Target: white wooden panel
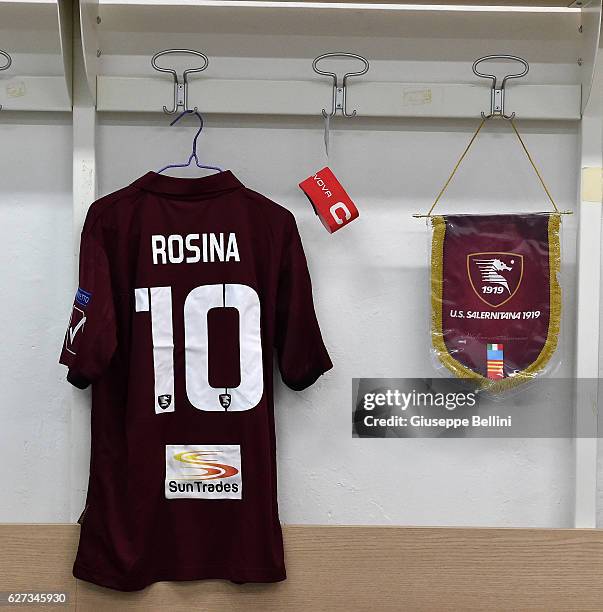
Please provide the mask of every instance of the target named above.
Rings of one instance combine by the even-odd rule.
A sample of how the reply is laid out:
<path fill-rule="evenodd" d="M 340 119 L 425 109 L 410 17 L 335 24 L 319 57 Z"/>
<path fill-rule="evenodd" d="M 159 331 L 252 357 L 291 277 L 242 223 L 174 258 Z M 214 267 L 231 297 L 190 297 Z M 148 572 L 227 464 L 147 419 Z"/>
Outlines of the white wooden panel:
<path fill-rule="evenodd" d="M 582 108 L 585 109 L 588 103 L 593 83 L 595 65 L 599 44 L 601 25 L 601 13 L 602 5 L 601 0 L 594 0 L 582 9 L 581 18 L 582 23 L 581 40 L 581 56 L 582 62 L 581 69 L 582 89 L 583 93 L 582 100 Z"/>
<path fill-rule="evenodd" d="M 601 244 L 602 202 L 593 202 L 588 184 L 583 182 L 580 189 L 580 216 L 578 252 L 578 293 L 576 355 L 576 375 L 578 379 L 583 378 L 597 379 L 599 371 L 601 272 Z M 576 438 L 575 465 L 575 527 L 596 527 L 597 473 L 597 438 Z M 595 57 L 593 87 L 581 124 L 581 168 L 600 168 L 602 164 L 603 130 L 603 58 L 599 49 L 599 57 Z M 578 431 L 597 431 L 598 415 L 598 404 L 597 389 L 587 389 L 579 385 L 576 401 L 576 425 Z"/>
<path fill-rule="evenodd" d="M 595 203 L 582 201 L 579 208 L 580 220 L 579 228 L 578 273 L 578 304 L 576 354 L 576 373 L 578 380 L 576 400 L 576 432 L 596 432 L 598 419 L 597 408 L 598 402 L 596 385 L 589 385 L 580 384 L 580 379 L 596 379 L 598 375 L 600 289 L 601 209 L 601 203 Z M 575 503 L 574 526 L 578 528 L 592 528 L 596 526 L 597 470 L 597 437 L 577 437 L 575 452 Z"/>
<path fill-rule="evenodd" d="M 98 38 L 98 29 L 97 18 L 99 14 L 98 7 L 98 0 L 79 0 L 79 11 L 81 42 L 83 53 L 83 58 L 85 71 L 88 87 L 93 99 L 96 99 L 96 78 L 98 67 L 97 51 L 99 47 Z"/>
<path fill-rule="evenodd" d="M 207 78 L 190 81 L 189 104 L 206 113 L 290 115 L 318 115 L 321 109 L 331 107 L 331 87 L 327 81 L 232 80 Z M 463 84 L 431 84 L 357 81 L 348 87 L 348 110 L 358 109 L 358 115 L 376 117 L 435 117 L 470 118 L 478 116 L 482 110 L 489 111 L 489 88 L 481 85 Z M 160 112 L 165 104 L 170 105 L 173 96 L 171 82 L 161 79 L 99 76 L 98 81 L 98 98 L 97 107 L 99 111 Z M 524 85 L 509 89 L 506 108 L 524 119 L 550 119 L 571 120 L 580 118 L 580 87 L 576 85 Z"/>
<path fill-rule="evenodd" d="M 84 66 L 84 58 L 81 42 L 80 25 L 78 21 L 74 25 L 75 32 L 74 43 L 74 81 L 73 130 L 73 231 L 74 238 L 73 253 L 74 284 L 77 288 L 80 235 L 88 209 L 96 197 L 97 188 L 96 177 L 96 114 L 92 94 L 89 89 Z M 83 509 L 87 488 L 88 470 L 88 461 L 90 453 L 90 396 L 74 388 L 72 391 L 71 420 L 71 493 L 70 503 L 71 517 L 75 522 Z M 86 457 L 86 461 L 79 461 L 78 457 Z"/>
<path fill-rule="evenodd" d="M 61 56 L 63 64 L 63 70 L 65 77 L 65 84 L 67 88 L 67 94 L 71 102 L 72 97 L 72 75 L 73 69 L 72 65 L 73 53 L 72 45 L 73 37 L 73 4 L 68 0 L 59 0 L 57 7 L 58 24 Z"/>
<path fill-rule="evenodd" d="M 490 112 L 490 89 L 482 85 L 464 84 L 415 84 L 358 82 L 349 87 L 348 104 L 350 109 L 356 108 L 359 114 L 370 116 L 389 116 L 469 118 L 479 116 L 481 111 Z M 521 85 L 511 86 L 507 92 L 505 106 L 507 112 L 516 112 L 517 116 L 524 119 L 580 119 L 580 87 L 571 85 Z"/>
<path fill-rule="evenodd" d="M 68 0 L 51 0 L 40 2 L 23 1 L 13 2 L 0 0 L 0 47 L 12 55 L 13 63 L 7 72 L 0 72 L 0 104 L 6 110 L 29 111 L 71 111 L 72 49 L 72 3 Z"/>
<path fill-rule="evenodd" d="M 70 111 L 72 107 L 64 76 L 16 76 L 4 79 L 0 72 L 0 104 L 4 110 L 31 111 Z"/>
<path fill-rule="evenodd" d="M 189 88 L 189 103 L 191 107 L 198 106 L 200 111 L 207 113 L 311 115 L 319 113 L 321 108 L 330 107 L 331 87 L 327 84 L 318 82 L 300 81 L 202 79 L 198 81 L 191 81 Z M 124 111 L 161 112 L 164 105 L 171 107 L 173 98 L 173 85 L 168 79 L 116 77 L 99 76 L 97 88 L 97 110 L 102 111 Z"/>

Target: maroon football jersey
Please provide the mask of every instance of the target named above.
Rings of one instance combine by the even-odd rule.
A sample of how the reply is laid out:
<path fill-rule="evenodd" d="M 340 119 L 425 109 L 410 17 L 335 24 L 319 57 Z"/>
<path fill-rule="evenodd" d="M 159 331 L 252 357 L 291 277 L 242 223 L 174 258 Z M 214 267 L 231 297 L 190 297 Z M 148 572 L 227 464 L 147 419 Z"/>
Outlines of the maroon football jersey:
<path fill-rule="evenodd" d="M 127 187 L 94 203 L 88 212 L 81 238 L 79 283 L 60 361 L 69 367 L 68 380 L 81 389 L 92 383 L 92 431 L 90 480 L 74 574 L 78 578 L 120 590 L 138 590 L 156 581 L 220 578 L 240 582 L 271 582 L 285 579 L 282 538 L 277 507 L 275 441 L 273 406 L 273 350 L 277 355 L 282 378 L 289 387 L 301 391 L 332 366 L 317 323 L 306 261 L 293 214 L 242 185 L 230 171 L 195 179 L 172 178 L 150 172 Z"/>

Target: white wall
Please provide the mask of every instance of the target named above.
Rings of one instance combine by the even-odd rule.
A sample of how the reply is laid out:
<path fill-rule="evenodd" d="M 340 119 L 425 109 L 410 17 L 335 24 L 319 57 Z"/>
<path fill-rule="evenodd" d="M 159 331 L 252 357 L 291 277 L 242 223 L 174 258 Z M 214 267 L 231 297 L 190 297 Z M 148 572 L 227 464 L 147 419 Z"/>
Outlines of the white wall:
<path fill-rule="evenodd" d="M 69 520 L 70 405 L 67 400 L 69 389 L 64 380 L 64 370 L 57 362 L 72 299 L 73 282 L 71 214 L 71 119 L 69 115 L 0 112 L 0 243 L 2 247 L 0 270 L 1 295 L 0 312 L 0 387 L 2 399 L 0 403 L 0 522 L 60 522 Z"/>
<path fill-rule="evenodd" d="M 276 398 L 280 478 L 280 504 L 282 520 L 293 523 L 542 526 L 571 526 L 573 459 L 571 440 L 381 440 L 351 439 L 351 378 L 358 377 L 432 376 L 433 371 L 429 356 L 427 227 L 409 215 L 427 209 L 475 127 L 475 122 L 397 122 L 358 120 L 337 123 L 332 138 L 332 166 L 361 211 L 360 220 L 334 235 L 327 234 L 296 184 L 324 165 L 321 120 L 258 120 L 208 117 L 200 143 L 201 158 L 232 169 L 244 183 L 292 210 L 298 221 L 312 273 L 319 320 L 336 368 L 306 392 L 294 393 L 279 385 Z M 443 211 L 547 210 L 547 201 L 508 125 L 494 125 L 480 138 L 441 205 Z M 195 127 L 167 127 L 169 120 L 160 116 L 137 118 L 122 116 L 102 116 L 98 132 L 99 192 L 107 193 L 125 185 L 144 172 L 186 158 Z M 574 208 L 578 149 L 577 125 L 530 124 L 521 127 L 561 208 Z M 564 221 L 564 277 L 567 283 L 560 374 L 571 375 L 574 325 L 575 221 L 571 216 Z"/>
<path fill-rule="evenodd" d="M 475 127 L 475 122 L 356 120 L 334 122 L 330 164 L 361 210 L 361 219 L 332 237 L 322 227 L 296 184 L 324 165 L 321 121 L 317 119 L 209 117 L 199 145 L 204 159 L 232 169 L 243 182 L 292 210 L 298 221 L 313 277 L 318 316 L 336 368 L 309 390 L 295 394 L 279 384 L 276 393 L 281 515 L 284 522 L 425 525 L 571 526 L 574 458 L 571 440 L 383 440 L 351 439 L 351 377 L 431 376 L 428 324 L 428 229 L 409 215 L 428 208 Z M 0 112 L 0 229 L 3 239 L 0 365 L 3 396 L 0 441 L 0 521 L 69 521 L 80 511 L 89 456 L 72 443 L 86 436 L 85 423 L 70 432 L 69 393 L 62 368 L 56 363 L 73 294 L 70 117 L 19 115 Z M 501 39 L 498 15 L 483 32 L 483 40 L 464 41 L 470 27 L 458 19 L 453 33 L 441 22 L 439 38 L 431 40 L 427 31 L 400 33 L 392 22 L 390 38 L 307 36 L 281 31 L 282 37 L 232 34 L 230 22 L 202 37 L 216 74 L 313 78 L 308 58 L 334 48 L 353 48 L 375 58 L 371 68 L 374 79 L 471 81 L 467 58 L 492 51 L 491 45 L 529 55 L 541 63 L 532 65 L 529 82 L 575 82 L 577 67 L 561 59 L 574 54 L 576 28 L 563 35 L 542 21 L 543 39 L 533 44 L 528 26 L 512 42 Z M 441 205 L 443 212 L 547 210 L 547 201 L 511 131 L 503 124 L 492 124 L 479 139 Z M 100 116 L 98 132 L 99 195 L 118 189 L 147 171 L 186 158 L 195 126 L 167 127 L 169 119 L 159 116 Z M 578 174 L 578 125 L 519 122 L 520 127 L 560 207 L 575 209 Z M 559 375 L 573 373 L 575 253 L 576 218 L 564 219 L 563 248 L 565 301 Z M 135 35 L 124 29 L 102 39 L 104 73 L 149 74 L 148 56 L 107 56 L 106 49 L 127 55 L 129 45 L 140 53 L 141 41 L 155 51 L 158 35 L 152 32 Z M 189 39 L 171 35 L 182 46 L 199 47 L 199 34 L 192 23 Z M 285 39 L 289 59 L 275 60 Z M 257 53 L 263 57 L 226 57 L 233 49 L 243 56 Z M 443 49 L 450 49 L 449 61 L 441 62 Z"/>
<path fill-rule="evenodd" d="M 426 208 L 470 134 L 472 123 L 367 121 L 337 122 L 333 137 L 332 166 L 361 209 L 361 220 L 331 237 L 324 231 L 296 184 L 324 163 L 320 120 L 287 121 L 209 118 L 200 146 L 205 158 L 233 169 L 245 183 L 290 208 L 298 219 L 313 277 L 319 318 L 336 368 L 309 391 L 295 394 L 279 386 L 277 394 L 281 513 L 284 521 L 298 523 L 341 523 L 542 526 L 570 526 L 573 458 L 570 441 L 556 440 L 361 440 L 351 438 L 351 377 L 358 376 L 430 375 L 427 326 L 427 228 L 409 214 Z M 87 455 L 70 458 L 68 386 L 56 361 L 73 292 L 70 178 L 70 118 L 6 114 L 0 116 L 2 130 L 0 204 L 2 240 L 4 244 L 1 359 L 3 388 L 0 477 L 0 521 L 68 521 L 69 491 L 86 485 L 69 481 L 69 460 L 87 465 Z M 495 126 L 481 138 L 443 203 L 442 210 L 538 210 L 547 205 L 511 134 Z M 114 116 L 100 119 L 99 136 L 100 194 L 117 189 L 144 172 L 185 156 L 193 131 L 186 127 L 168 128 L 166 117 L 127 118 Z M 561 207 L 573 208 L 577 142 L 576 126 L 530 124 L 522 129 Z M 564 231 L 566 295 L 563 371 L 571 372 L 573 309 L 571 294 L 574 265 L 574 220 L 569 218 Z"/>

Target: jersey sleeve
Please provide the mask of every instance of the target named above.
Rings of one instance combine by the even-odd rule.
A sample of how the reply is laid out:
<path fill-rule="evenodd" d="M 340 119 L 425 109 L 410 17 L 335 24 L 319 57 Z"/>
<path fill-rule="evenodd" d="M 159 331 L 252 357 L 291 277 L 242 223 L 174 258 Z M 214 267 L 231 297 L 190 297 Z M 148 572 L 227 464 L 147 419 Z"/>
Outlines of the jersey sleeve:
<path fill-rule="evenodd" d="M 300 236 L 293 219 L 285 247 L 280 270 L 276 310 L 276 346 L 280 371 L 283 381 L 293 390 L 301 390 L 311 385 L 324 373 L 333 367 L 322 338 L 314 307 L 311 281 Z"/>
<path fill-rule="evenodd" d="M 88 228 L 87 220 L 81 238 L 79 268 L 79 286 L 76 293 L 59 361 L 68 367 L 67 380 L 76 387 L 84 389 L 104 373 L 116 348 L 116 332 L 115 315 L 108 260 L 100 239 L 93 228 Z"/>

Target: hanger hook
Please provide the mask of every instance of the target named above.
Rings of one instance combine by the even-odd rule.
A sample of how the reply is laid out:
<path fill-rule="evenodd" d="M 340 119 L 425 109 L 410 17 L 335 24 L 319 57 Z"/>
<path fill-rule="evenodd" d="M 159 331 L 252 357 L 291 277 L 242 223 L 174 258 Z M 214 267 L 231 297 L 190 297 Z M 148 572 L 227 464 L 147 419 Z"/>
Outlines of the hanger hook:
<path fill-rule="evenodd" d="M 5 65 L 0 67 L 0 72 L 3 71 L 7 70 L 12 64 L 12 59 L 10 55 L 6 52 L 0 49 L 0 55 L 4 57 L 6 59 L 6 63 Z M 0 103 L 0 110 L 2 110 L 2 106 Z"/>
<path fill-rule="evenodd" d="M 199 127 L 194 137 L 192 147 L 192 151 L 186 163 L 182 164 L 170 164 L 157 171 L 159 174 L 170 168 L 181 168 L 190 166 L 193 159 L 198 167 L 204 169 L 215 170 L 219 172 L 225 172 L 222 168 L 215 166 L 201 164 L 197 152 L 197 143 L 204 126 L 204 120 L 198 110 L 192 110 L 188 109 L 181 112 L 176 118 L 171 121 L 170 126 L 172 126 L 179 122 L 185 115 L 193 114 L 199 119 Z"/>
<path fill-rule="evenodd" d="M 473 73 L 478 77 L 490 79 L 492 81 L 491 94 L 491 106 L 490 113 L 487 115 L 482 111 L 481 115 L 483 119 L 487 119 L 496 116 L 506 119 L 511 120 L 516 116 L 514 112 L 510 115 L 506 115 L 504 111 L 505 87 L 507 81 L 511 79 L 522 78 L 529 72 L 529 63 L 524 59 L 520 57 L 506 54 L 495 54 L 481 57 L 474 61 L 472 68 Z M 506 74 L 502 79 L 499 87 L 497 75 L 480 72 L 477 68 L 480 63 L 485 61 L 498 60 L 498 59 L 518 62 L 524 66 L 521 72 Z"/>
<path fill-rule="evenodd" d="M 190 114 L 194 114 L 199 120 L 199 128 L 193 139 L 192 156 L 195 160 L 198 160 L 197 153 L 197 142 L 200 135 L 203 129 L 204 125 L 204 121 L 200 113 L 196 110 L 186 110 L 179 114 L 170 124 L 170 127 L 174 125 L 182 119 L 185 115 Z"/>
<path fill-rule="evenodd" d="M 327 113 L 325 109 L 321 109 L 324 117 L 334 117 L 339 109 L 344 117 L 354 117 L 358 112 L 355 110 L 348 114 L 347 105 L 347 78 L 355 76 L 361 76 L 367 73 L 370 67 L 369 61 L 362 56 L 354 53 L 342 52 L 334 52 L 330 53 L 326 53 L 315 58 L 312 64 L 312 68 L 318 74 L 331 77 L 333 80 L 333 91 L 331 112 Z M 322 70 L 318 68 L 318 63 L 327 58 L 343 58 L 356 59 L 363 62 L 364 66 L 361 70 L 353 72 L 344 73 L 340 87 L 337 73 Z"/>
<path fill-rule="evenodd" d="M 193 73 L 205 71 L 210 61 L 204 53 L 195 50 L 185 49 L 168 49 L 155 53 L 150 61 L 152 66 L 156 71 L 167 73 L 172 75 L 174 83 L 174 92 L 173 107 L 170 111 L 165 105 L 163 109 L 166 114 L 175 114 L 180 107 L 184 111 L 191 111 L 188 107 L 188 75 Z M 202 58 L 204 64 L 200 67 L 187 69 L 182 72 L 182 83 L 179 82 L 178 75 L 174 69 L 169 68 L 165 68 L 158 66 L 156 61 L 158 58 L 170 54 L 187 54 L 196 56 Z M 197 106 L 192 111 L 197 112 Z"/>

